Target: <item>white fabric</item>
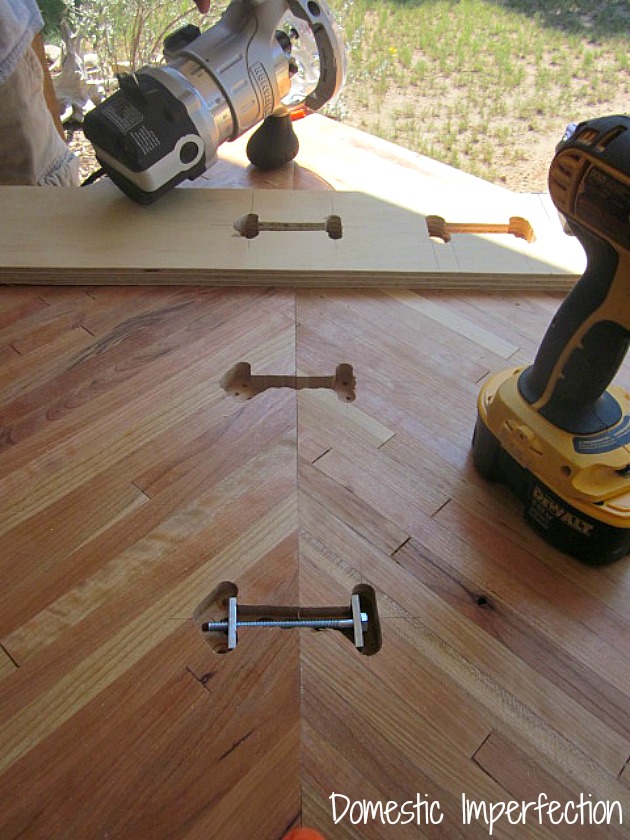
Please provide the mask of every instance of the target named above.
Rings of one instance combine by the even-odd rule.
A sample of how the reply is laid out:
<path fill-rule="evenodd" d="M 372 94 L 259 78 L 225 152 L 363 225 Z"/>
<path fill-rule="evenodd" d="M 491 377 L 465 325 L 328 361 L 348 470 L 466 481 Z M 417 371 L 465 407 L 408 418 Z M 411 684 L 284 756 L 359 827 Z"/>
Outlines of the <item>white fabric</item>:
<path fill-rule="evenodd" d="M 13 73 L 21 57 L 31 45 L 34 37 L 43 27 L 42 16 L 35 0 L 0 0 L 0 84 L 6 81 Z"/>
<path fill-rule="evenodd" d="M 32 48 L 32 40 L 42 26 L 41 14 L 34 0 L 0 0 L 0 184 L 16 184 L 77 186 L 80 180 L 79 163 L 60 136 L 48 109 L 43 90 L 43 71 L 39 60 Z"/>
<path fill-rule="evenodd" d="M 59 134 L 48 109 L 43 92 L 43 73 L 38 57 L 30 46 L 21 58 L 12 75 L 4 84 L 0 84 L 0 184 L 9 184 L 77 186 L 80 180 L 79 163 Z"/>

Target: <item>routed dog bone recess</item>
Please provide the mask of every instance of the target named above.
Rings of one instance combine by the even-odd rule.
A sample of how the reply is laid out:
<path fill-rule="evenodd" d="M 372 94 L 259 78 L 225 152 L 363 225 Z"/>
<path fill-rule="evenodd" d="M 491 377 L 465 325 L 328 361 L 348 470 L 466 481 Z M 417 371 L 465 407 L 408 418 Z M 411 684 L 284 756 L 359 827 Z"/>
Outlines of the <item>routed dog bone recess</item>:
<path fill-rule="evenodd" d="M 510 218 L 508 224 L 502 224 L 479 222 L 469 223 L 447 222 L 443 217 L 436 215 L 428 215 L 426 219 L 427 229 L 430 237 L 438 239 L 445 243 L 450 242 L 453 234 L 510 234 L 531 243 L 535 241 L 535 234 L 531 225 L 526 219 L 514 216 Z"/>
<path fill-rule="evenodd" d="M 328 376 L 259 375 L 251 376 L 251 365 L 247 362 L 239 362 L 229 369 L 220 380 L 220 385 L 224 391 L 234 397 L 246 400 L 270 388 L 292 388 L 298 390 L 308 388 L 314 389 L 319 388 L 331 389 L 336 392 L 339 398 L 348 402 L 354 401 L 356 396 L 355 391 L 356 382 L 352 366 L 346 363 L 338 364 L 335 374 Z"/>

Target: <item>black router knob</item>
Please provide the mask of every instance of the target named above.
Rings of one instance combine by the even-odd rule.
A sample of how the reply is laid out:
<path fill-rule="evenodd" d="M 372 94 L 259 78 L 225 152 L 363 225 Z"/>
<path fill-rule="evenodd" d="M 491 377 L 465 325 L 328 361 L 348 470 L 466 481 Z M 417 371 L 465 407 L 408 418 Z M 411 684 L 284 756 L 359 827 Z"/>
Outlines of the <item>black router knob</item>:
<path fill-rule="evenodd" d="M 299 151 L 299 142 L 292 125 L 290 115 L 276 117 L 274 116 L 267 117 L 251 137 L 247 145 L 246 152 L 251 163 L 260 169 L 269 170 L 275 169 L 293 160 Z"/>

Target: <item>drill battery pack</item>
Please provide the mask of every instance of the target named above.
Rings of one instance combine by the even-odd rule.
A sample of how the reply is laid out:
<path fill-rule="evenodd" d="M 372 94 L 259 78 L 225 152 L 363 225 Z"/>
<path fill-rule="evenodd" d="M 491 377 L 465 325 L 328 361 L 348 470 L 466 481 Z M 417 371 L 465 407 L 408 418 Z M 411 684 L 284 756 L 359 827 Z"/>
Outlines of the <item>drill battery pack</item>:
<path fill-rule="evenodd" d="M 630 451 L 625 451 L 626 444 L 630 447 L 630 406 L 627 394 L 620 390 L 615 397 L 626 408 L 619 423 L 606 433 L 587 436 L 573 435 L 558 429 L 527 405 L 518 392 L 517 382 L 521 369 L 493 375 L 486 383 L 479 396 L 477 417 L 472 444 L 473 461 L 478 473 L 487 480 L 499 482 L 507 486 L 524 505 L 525 520 L 550 544 L 588 565 L 605 565 L 620 559 L 630 553 L 630 473 L 626 461 L 630 461 Z"/>

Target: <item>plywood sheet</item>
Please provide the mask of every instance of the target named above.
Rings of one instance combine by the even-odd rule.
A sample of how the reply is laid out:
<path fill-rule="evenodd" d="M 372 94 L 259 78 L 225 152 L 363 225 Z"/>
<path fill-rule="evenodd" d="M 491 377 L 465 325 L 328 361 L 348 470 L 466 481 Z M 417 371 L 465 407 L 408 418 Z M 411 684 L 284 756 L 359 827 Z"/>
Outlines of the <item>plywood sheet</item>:
<path fill-rule="evenodd" d="M 149 208 L 134 204 L 108 183 L 83 189 L 0 187 L 0 283 L 187 284 L 220 286 L 355 287 L 425 288 L 568 289 L 582 273 L 586 262 L 580 243 L 564 234 L 557 218 L 538 195 L 516 195 L 505 192 L 484 201 L 469 195 L 455 199 L 437 191 L 419 196 L 415 204 L 358 192 L 263 190 L 177 189 Z M 447 244 L 430 239 L 426 224 L 426 214 L 437 214 L 453 222 L 506 222 L 511 214 L 526 217 L 536 232 L 533 244 L 506 234 L 455 234 Z M 332 214 L 342 219 L 343 238 L 333 240 L 323 231 L 263 231 L 248 240 L 235 231 L 233 223 L 248 213 L 256 213 L 261 222 L 322 223 Z"/>

